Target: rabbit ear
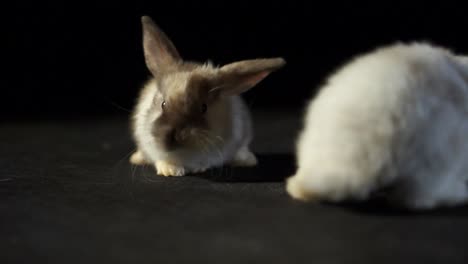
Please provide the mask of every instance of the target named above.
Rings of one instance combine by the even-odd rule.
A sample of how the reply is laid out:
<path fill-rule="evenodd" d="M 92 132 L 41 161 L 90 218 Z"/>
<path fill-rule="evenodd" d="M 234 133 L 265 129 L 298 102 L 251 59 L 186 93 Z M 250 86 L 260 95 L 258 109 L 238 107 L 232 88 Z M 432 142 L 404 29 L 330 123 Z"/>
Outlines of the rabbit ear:
<path fill-rule="evenodd" d="M 228 64 L 220 68 L 220 73 L 216 85 L 210 92 L 216 91 L 225 95 L 234 95 L 242 93 L 252 88 L 272 72 L 284 66 L 286 62 L 283 58 L 273 58 L 271 59 L 258 59 L 241 61 Z"/>
<path fill-rule="evenodd" d="M 148 68 L 151 72 L 155 76 L 171 67 L 177 66 L 180 61 L 182 60 L 178 52 L 175 47 L 171 41 L 163 31 L 155 24 L 151 18 L 147 16 L 143 16 L 141 20 L 143 31 L 143 43 L 144 53 L 146 64 Z"/>

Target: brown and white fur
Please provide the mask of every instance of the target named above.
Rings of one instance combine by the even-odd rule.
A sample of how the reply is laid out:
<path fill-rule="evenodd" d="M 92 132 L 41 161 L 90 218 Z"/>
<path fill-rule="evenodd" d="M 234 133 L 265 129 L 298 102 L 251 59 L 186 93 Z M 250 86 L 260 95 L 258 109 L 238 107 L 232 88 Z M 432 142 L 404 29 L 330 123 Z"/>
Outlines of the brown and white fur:
<path fill-rule="evenodd" d="M 304 128 L 299 135 L 297 146 L 297 172 L 287 180 L 287 191 L 293 197 L 300 200 L 338 202 L 348 200 L 362 200 L 384 187 L 391 186 L 388 198 L 392 201 L 411 209 L 429 209 L 438 207 L 459 205 L 468 201 L 468 59 L 443 48 L 426 43 L 396 43 L 356 57 L 330 77 L 314 99 L 309 103 L 304 121 Z"/>
<path fill-rule="evenodd" d="M 133 136 L 138 150 L 129 158 L 132 164 L 153 164 L 158 174 L 166 176 L 180 176 L 190 173 L 195 173 L 226 164 L 245 166 L 254 166 L 258 161 L 249 148 L 253 136 L 250 114 L 240 95 L 254 86 L 272 72 L 282 67 L 286 62 L 281 58 L 247 60 L 231 63 L 218 68 L 209 63 L 203 64 L 183 60 L 170 40 L 148 16 L 142 17 L 144 53 L 146 64 L 153 77 L 146 83 L 141 92 L 132 117 Z"/>

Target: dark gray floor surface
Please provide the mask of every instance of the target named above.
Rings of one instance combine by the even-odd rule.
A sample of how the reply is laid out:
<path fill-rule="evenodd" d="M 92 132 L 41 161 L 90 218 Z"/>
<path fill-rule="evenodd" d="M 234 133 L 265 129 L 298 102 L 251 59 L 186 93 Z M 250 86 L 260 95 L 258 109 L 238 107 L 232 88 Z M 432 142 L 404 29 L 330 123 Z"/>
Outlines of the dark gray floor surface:
<path fill-rule="evenodd" d="M 212 170 L 201 175 L 169 178 L 156 176 L 151 168 L 132 167 L 128 163 L 128 155 L 133 148 L 126 119 L 114 118 L 75 121 L 11 122 L 0 124 L 0 263 L 392 263 L 468 263 L 468 211 L 466 207 L 421 214 L 411 214 L 392 209 L 377 201 L 358 206 L 348 205 L 303 204 L 290 199 L 284 191 L 284 178 L 294 172 L 293 139 L 300 125 L 298 113 L 284 114 L 263 112 L 255 114 L 256 138 L 254 149 L 259 157 L 259 166 L 254 168 L 225 168 Z"/>

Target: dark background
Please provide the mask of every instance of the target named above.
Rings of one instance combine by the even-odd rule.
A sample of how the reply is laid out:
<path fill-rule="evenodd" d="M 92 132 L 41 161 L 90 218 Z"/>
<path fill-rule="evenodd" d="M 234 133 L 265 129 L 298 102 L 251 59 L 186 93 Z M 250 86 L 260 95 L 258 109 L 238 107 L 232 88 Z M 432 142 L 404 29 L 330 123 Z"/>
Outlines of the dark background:
<path fill-rule="evenodd" d="M 381 45 L 402 41 L 425 40 L 468 54 L 467 20 L 466 11 L 463 7 L 442 1 L 438 5 L 427 2 L 417 5 L 399 5 L 386 1 L 378 1 L 364 6 L 353 4 L 344 5 L 339 3 L 317 4 L 306 1 L 270 1 L 266 2 L 244 1 L 194 1 L 190 2 L 149 0 L 124 4 L 100 2 L 86 5 L 72 4 L 68 1 L 37 3 L 20 2 L 11 7 L 4 8 L 6 33 L 1 39 L 7 46 L 3 51 L 3 62 L 7 69 L 2 85 L 1 118 L 76 118 L 110 114 L 123 115 L 133 107 L 138 90 L 149 74 L 144 65 L 141 43 L 140 15 L 150 15 L 170 37 L 184 58 L 202 61 L 209 59 L 218 65 L 245 58 L 283 56 L 288 62 L 285 68 L 271 75 L 244 96 L 253 108 L 277 108 L 290 107 L 301 108 L 329 73 L 350 57 Z"/>
<path fill-rule="evenodd" d="M 3 67 L 0 87 L 0 263 L 321 263 L 467 263 L 468 207 L 412 215 L 393 209 L 378 201 L 356 205 L 303 204 L 290 199 L 285 189 L 284 179 L 295 172 L 294 143 L 301 119 L 297 113 L 329 74 L 342 63 L 355 55 L 395 41 L 426 40 L 468 54 L 467 8 L 447 2 L 398 5 L 389 1 L 379 1 L 366 5 L 305 1 L 260 2 L 248 1 L 185 2 L 152 0 L 128 3 L 102 2 L 79 4 L 63 1 L 30 3 L 17 0 L 15 6 L 2 5 L 1 60 Z M 149 14 L 172 39 L 184 57 L 193 60 L 211 60 L 217 64 L 258 57 L 283 56 L 289 63 L 244 95 L 254 112 L 255 137 L 252 148 L 259 160 L 259 165 L 251 168 L 224 167 L 185 177 L 159 177 L 152 167 L 132 166 L 127 159 L 134 149 L 127 118 L 141 84 L 149 77 L 143 59 L 140 18 Z"/>

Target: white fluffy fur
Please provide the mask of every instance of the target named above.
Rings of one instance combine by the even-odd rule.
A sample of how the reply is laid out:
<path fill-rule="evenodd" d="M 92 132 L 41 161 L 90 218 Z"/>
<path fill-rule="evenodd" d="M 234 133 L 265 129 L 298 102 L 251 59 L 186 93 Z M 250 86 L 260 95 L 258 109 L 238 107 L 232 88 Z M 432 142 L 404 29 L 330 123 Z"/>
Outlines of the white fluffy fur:
<path fill-rule="evenodd" d="M 458 205 L 468 200 L 468 59 L 454 54 L 448 50 L 425 43 L 399 44 L 383 47 L 357 57 L 332 75 L 308 106 L 302 130 L 297 143 L 297 172 L 287 180 L 287 191 L 292 197 L 303 200 L 319 200 L 337 202 L 345 200 L 360 200 L 368 198 L 372 192 L 386 186 L 393 186 L 390 198 L 409 208 L 422 209 Z"/>

